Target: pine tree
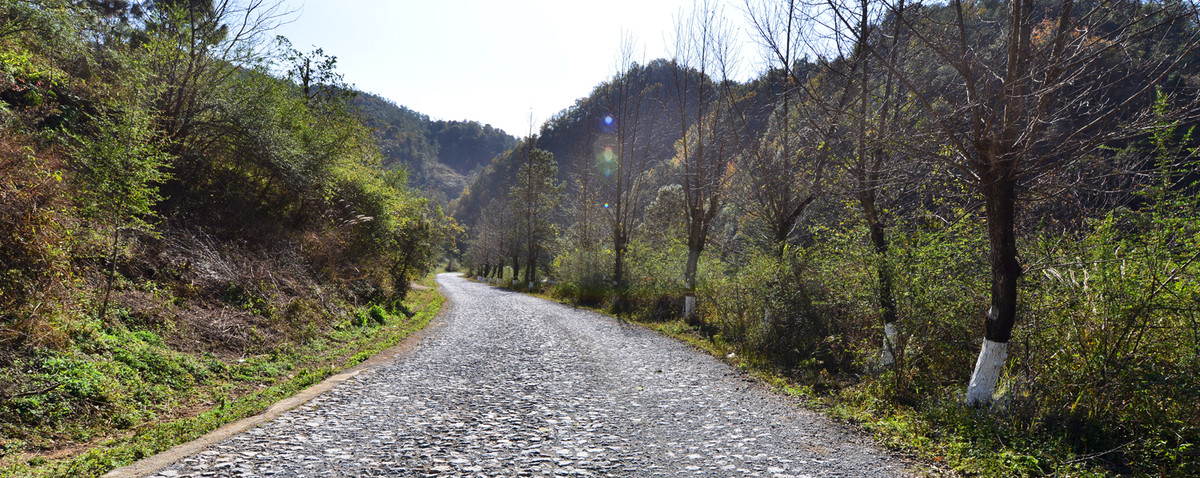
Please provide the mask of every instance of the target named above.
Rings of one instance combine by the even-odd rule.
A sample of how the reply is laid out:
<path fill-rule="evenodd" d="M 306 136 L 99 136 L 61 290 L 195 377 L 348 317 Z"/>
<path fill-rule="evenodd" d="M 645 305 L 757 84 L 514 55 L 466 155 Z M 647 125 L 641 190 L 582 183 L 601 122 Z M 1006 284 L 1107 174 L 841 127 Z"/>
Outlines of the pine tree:
<path fill-rule="evenodd" d="M 535 279 L 539 252 L 542 248 L 542 243 L 553 234 L 553 227 L 549 216 L 561 201 L 565 185 L 557 179 L 558 166 L 550 152 L 535 148 L 536 138 L 530 136 L 524 144 L 524 160 L 519 169 L 516 183 L 510 190 L 510 198 L 513 202 L 513 209 L 517 214 L 517 226 L 525 247 L 526 259 L 525 280 L 532 289 Z M 514 280 L 518 271 L 514 270 Z"/>

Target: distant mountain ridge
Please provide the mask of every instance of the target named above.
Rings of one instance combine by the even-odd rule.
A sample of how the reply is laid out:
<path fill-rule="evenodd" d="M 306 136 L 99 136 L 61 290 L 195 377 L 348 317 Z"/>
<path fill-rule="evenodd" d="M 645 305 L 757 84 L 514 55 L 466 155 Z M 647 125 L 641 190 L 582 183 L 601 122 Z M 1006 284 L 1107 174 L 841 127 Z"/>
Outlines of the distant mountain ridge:
<path fill-rule="evenodd" d="M 695 70 L 681 71 L 676 63 L 667 59 L 655 59 L 643 65 L 634 65 L 626 75 L 640 77 L 640 84 L 645 84 L 644 103 L 648 105 L 642 117 L 638 153 L 648 161 L 647 170 L 659 169 L 661 174 L 653 174 L 645 187 L 648 192 L 677 181 L 676 177 L 665 172 L 670 168 L 669 161 L 675 154 L 675 145 L 681 136 L 677 111 L 672 109 L 677 97 L 676 75 L 680 73 L 698 78 L 716 88 L 715 80 Z M 559 179 L 567 181 L 569 191 L 576 187 L 573 176 L 589 171 L 595 175 L 595 139 L 601 134 L 600 125 L 616 100 L 611 78 L 598 84 L 590 93 L 548 119 L 539 129 L 536 146 L 550 152 L 558 164 Z M 520 166 L 520 155 L 502 154 L 472 177 L 467 190 L 452 202 L 451 212 L 459 223 L 471 228 L 490 201 L 506 197 Z M 776 73 L 768 72 L 745 83 L 730 84 L 743 98 L 744 107 L 753 112 L 750 127 L 756 135 L 763 131 L 771 99 L 781 87 L 782 77 Z M 639 209 L 655 197 L 645 193 L 635 207 Z M 807 75 L 808 64 L 797 64 L 797 74 Z"/>
<path fill-rule="evenodd" d="M 354 101 L 366 125 L 376 131 L 376 141 L 382 154 L 384 166 L 391 169 L 405 168 L 408 172 L 410 184 L 432 193 L 441 193 L 447 201 L 458 197 L 476 172 L 503 152 L 513 148 L 518 143 L 516 138 L 497 128 L 474 121 L 457 121 L 433 120 L 428 116 L 375 94 L 360 91 Z"/>

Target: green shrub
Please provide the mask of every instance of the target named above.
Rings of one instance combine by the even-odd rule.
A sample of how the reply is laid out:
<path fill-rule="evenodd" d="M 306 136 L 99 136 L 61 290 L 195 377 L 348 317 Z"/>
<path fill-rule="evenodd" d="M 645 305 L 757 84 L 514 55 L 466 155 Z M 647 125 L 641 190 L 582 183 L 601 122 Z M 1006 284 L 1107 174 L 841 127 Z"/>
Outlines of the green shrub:
<path fill-rule="evenodd" d="M 1025 284 L 1032 320 L 1022 324 L 1014 341 L 1022 346 L 1011 371 L 1010 409 L 1047 433 L 1061 434 L 1076 453 L 1086 455 L 1104 451 L 1113 463 L 1157 463 L 1154 472 L 1171 476 L 1189 476 L 1200 472 L 1200 416 L 1193 405 L 1200 402 L 1200 340 L 1195 318 L 1200 314 L 1200 267 L 1196 250 L 1200 250 L 1200 226 L 1194 221 L 1200 211 L 1194 198 L 1160 195 L 1153 205 L 1140 211 L 1117 211 L 1093 223 L 1089 232 L 1064 240 L 1047 234 L 1035 247 L 1045 265 L 1027 277 Z"/>
<path fill-rule="evenodd" d="M 376 304 L 374 304 L 368 308 L 368 315 L 376 324 L 380 325 L 384 325 L 387 321 L 388 314 L 383 308 Z"/>
<path fill-rule="evenodd" d="M 363 327 L 381 325 L 386 325 L 391 314 L 378 304 L 371 304 L 373 305 L 356 310 L 351 321 L 354 326 Z"/>
<path fill-rule="evenodd" d="M 46 152 L 35 154 L 32 148 L 24 145 L 5 134 L 0 137 L 0 177 L 6 178 L 0 184 L 0 341 L 16 339 L 23 341 L 29 338 L 23 329 L 15 326 L 25 311 L 25 307 L 40 296 L 50 299 L 71 276 L 68 260 L 68 246 L 61 224 L 70 224 L 70 218 L 64 214 L 66 207 L 64 199 L 63 171 L 59 158 Z M 34 343 L 34 347 L 47 344 Z"/>

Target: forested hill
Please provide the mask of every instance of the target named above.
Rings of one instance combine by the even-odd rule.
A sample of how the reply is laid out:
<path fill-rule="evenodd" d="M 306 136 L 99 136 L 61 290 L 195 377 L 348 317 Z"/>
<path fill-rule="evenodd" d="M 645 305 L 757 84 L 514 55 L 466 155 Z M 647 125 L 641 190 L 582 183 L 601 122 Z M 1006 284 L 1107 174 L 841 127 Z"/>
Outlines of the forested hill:
<path fill-rule="evenodd" d="M 439 191 L 451 200 L 458 197 L 472 173 L 503 152 L 516 146 L 516 139 L 502 130 L 474 121 L 458 121 L 432 120 L 427 116 L 372 93 L 359 93 L 354 101 L 366 125 L 375 131 L 376 142 L 382 155 L 382 164 L 390 169 L 403 168 L 408 171 L 410 181 L 414 186 L 430 191 Z"/>
<path fill-rule="evenodd" d="M 594 160 L 599 152 L 592 138 L 599 135 L 605 116 L 611 115 L 617 99 L 611 80 L 596 86 L 588 96 L 578 99 L 575 104 L 563 110 L 543 124 L 536 139 L 536 146 L 551 153 L 558 166 L 558 179 L 567 180 L 599 166 Z M 664 60 L 655 60 L 644 66 L 637 66 L 621 76 L 635 78 L 645 90 L 642 113 L 646 115 L 642 120 L 649 124 L 658 125 L 652 133 L 645 135 L 639 148 L 639 156 L 661 160 L 669 158 L 673 155 L 673 145 L 680 135 L 663 106 L 671 101 L 666 86 L 670 85 L 674 64 Z M 486 167 L 472 182 L 466 192 L 453 203 L 452 214 L 459 223 L 469 228 L 474 226 L 484 209 L 496 201 L 507 202 L 510 187 L 515 183 L 524 149 L 508 152 Z"/>
<path fill-rule="evenodd" d="M 644 178 L 638 198 L 642 206 L 654 200 L 658 188 L 675 182 L 665 171 L 671 168 L 670 160 L 676 156 L 676 143 L 683 135 L 675 106 L 685 78 L 693 89 L 699 83 L 714 91 L 720 87 L 709 75 L 665 59 L 655 59 L 643 65 L 633 64 L 629 70 L 596 86 L 591 93 L 553 116 L 542 125 L 535 140 L 537 148 L 550 152 L 558 166 L 558 176 L 572 191 L 579 186 L 578 179 L 594 174 L 611 176 L 615 163 L 603 159 L 605 143 L 596 141 L 597 137 L 613 136 L 612 125 L 605 125 L 605 117 L 640 126 L 638 136 L 630 152 L 636 159 L 635 169 L 653 173 Z M 474 178 L 466 192 L 453 203 L 452 214 L 461 225 L 471 229 L 482 210 L 495 200 L 506 198 L 520 166 L 520 152 L 509 151 L 486 167 Z M 771 107 L 768 101 L 780 87 L 781 75 L 769 72 L 744 84 L 731 83 L 726 85 L 744 100 L 739 104 L 749 112 L 750 129 L 757 134 L 765 127 L 766 109 Z M 620 105 L 630 94 L 620 91 L 620 85 L 634 85 L 640 92 L 636 108 Z M 795 65 L 796 73 L 803 78 L 811 69 L 807 61 L 801 60 Z M 629 111 L 623 118 L 615 112 L 623 109 Z M 570 214 L 560 207 L 558 214 Z M 695 114 L 694 107 L 689 107 L 689 114 Z"/>

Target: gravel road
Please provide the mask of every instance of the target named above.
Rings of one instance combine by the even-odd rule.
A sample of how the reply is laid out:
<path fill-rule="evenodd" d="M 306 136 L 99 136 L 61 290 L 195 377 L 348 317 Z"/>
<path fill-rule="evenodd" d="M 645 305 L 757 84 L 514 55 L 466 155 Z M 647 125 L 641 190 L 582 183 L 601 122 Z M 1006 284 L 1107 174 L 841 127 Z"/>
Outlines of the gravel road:
<path fill-rule="evenodd" d="M 861 436 L 764 389 L 729 366 L 676 341 L 611 318 L 468 281 L 453 274 L 441 274 L 437 278 L 450 301 L 449 310 L 434 321 L 446 323 L 408 354 L 350 379 L 308 403 L 158 472 L 155 476 L 732 476 L 906 476 L 911 464 L 888 453 Z"/>

